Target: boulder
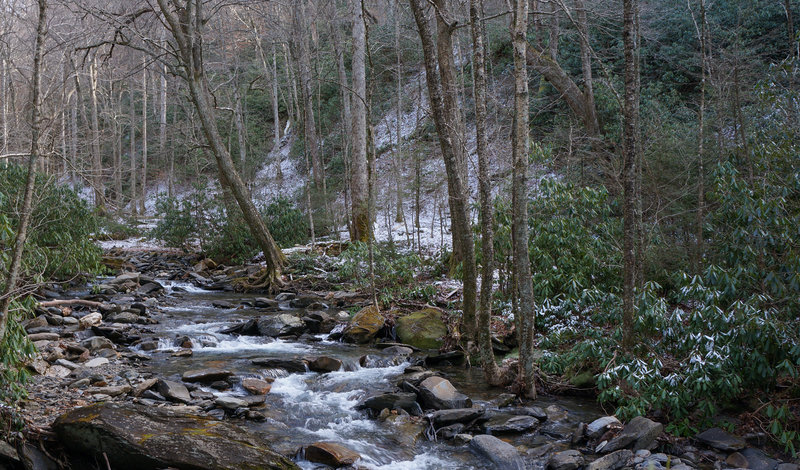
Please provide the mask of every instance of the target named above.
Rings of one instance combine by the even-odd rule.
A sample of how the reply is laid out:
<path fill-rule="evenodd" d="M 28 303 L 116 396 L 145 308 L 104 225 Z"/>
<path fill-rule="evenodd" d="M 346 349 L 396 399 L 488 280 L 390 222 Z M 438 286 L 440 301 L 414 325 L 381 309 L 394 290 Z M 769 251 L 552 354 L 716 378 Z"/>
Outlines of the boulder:
<path fill-rule="evenodd" d="M 182 381 L 187 382 L 191 382 L 210 383 L 221 380 L 224 380 L 233 375 L 232 371 L 213 368 L 208 368 L 206 369 L 202 369 L 185 371 L 182 375 Z"/>
<path fill-rule="evenodd" d="M 314 463 L 319 463 L 336 468 L 349 465 L 353 465 L 361 456 L 357 453 L 345 447 L 340 444 L 328 442 L 317 442 L 310 445 L 305 448 L 305 459 Z"/>
<path fill-rule="evenodd" d="M 260 317 L 257 321 L 257 327 L 260 334 L 264 336 L 274 337 L 286 335 L 299 334 L 304 330 L 305 325 L 299 316 L 289 314 L 279 314 Z"/>
<path fill-rule="evenodd" d="M 638 416 L 625 425 L 622 431 L 600 450 L 604 453 L 613 452 L 625 448 L 632 448 L 634 451 L 642 449 L 647 449 L 652 445 L 656 438 L 662 434 L 663 430 L 663 425 L 642 416 Z"/>
<path fill-rule="evenodd" d="M 31 342 L 44 341 L 56 341 L 60 339 L 60 335 L 57 333 L 44 332 L 40 333 L 28 334 L 28 338 Z"/>
<path fill-rule="evenodd" d="M 737 452 L 733 452 L 726 458 L 725 463 L 731 468 L 749 468 L 749 461 L 741 453 Z"/>
<path fill-rule="evenodd" d="M 356 343 L 360 344 L 370 342 L 384 325 L 384 319 L 377 307 L 372 305 L 362 309 L 353 317 L 345 328 L 342 337 L 345 342 Z"/>
<path fill-rule="evenodd" d="M 614 416 L 607 416 L 596 419 L 587 425 L 586 433 L 589 438 L 592 439 L 598 438 L 602 436 L 610 426 L 617 426 L 621 427 L 622 423 Z"/>
<path fill-rule="evenodd" d="M 225 334 L 235 334 L 240 335 L 255 336 L 259 335 L 258 323 L 258 319 L 254 318 L 245 322 L 234 325 L 220 330 L 220 333 Z"/>
<path fill-rule="evenodd" d="M 584 465 L 584 458 L 580 451 L 574 450 L 567 450 L 565 451 L 557 452 L 551 455 L 547 462 L 546 467 L 547 470 L 576 470 Z"/>
<path fill-rule="evenodd" d="M 747 446 L 744 440 L 736 436 L 731 435 L 719 428 L 711 428 L 695 436 L 695 439 L 715 449 L 722 451 L 738 451 L 743 449 Z"/>
<path fill-rule="evenodd" d="M 94 458 L 98 461 L 105 461 L 104 453 L 114 470 L 153 470 L 168 467 L 184 469 L 233 470 L 251 469 L 256 461 L 259 468 L 281 470 L 300 470 L 293 462 L 273 451 L 268 437 L 253 433 L 226 422 L 174 411 L 164 408 L 127 404 L 104 403 L 71 410 L 58 418 L 52 427 L 63 443 L 68 444 L 68 449 L 89 459 Z"/>
<path fill-rule="evenodd" d="M 633 452 L 628 449 L 623 449 L 611 453 L 600 458 L 585 466 L 585 470 L 615 470 L 627 466 L 629 461 L 633 458 Z"/>
<path fill-rule="evenodd" d="M 123 284 L 131 282 L 138 284 L 140 277 L 140 273 L 136 272 L 131 272 L 127 273 L 124 273 L 111 280 L 107 281 L 106 284 L 114 286 Z"/>
<path fill-rule="evenodd" d="M 493 435 L 516 433 L 521 433 L 530 431 L 539 426 L 539 420 L 533 416 L 517 415 L 509 413 L 497 413 L 482 425 L 485 433 Z"/>
<path fill-rule="evenodd" d="M 511 445 L 493 436 L 487 435 L 476 435 L 470 442 L 470 448 L 478 454 L 483 456 L 492 462 L 497 470 L 525 470 L 525 465 L 517 450 Z"/>
<path fill-rule="evenodd" d="M 308 367 L 311 371 L 323 373 L 339 371 L 342 366 L 342 361 L 338 359 L 326 356 L 322 356 L 313 360 L 308 363 Z"/>
<path fill-rule="evenodd" d="M 440 377 L 434 376 L 426 379 L 420 383 L 419 387 L 421 403 L 424 407 L 438 410 L 445 409 L 467 408 L 472 406 L 472 402 L 470 398 L 456 390 L 454 386 L 447 380 Z"/>
<path fill-rule="evenodd" d="M 397 319 L 396 324 L 396 330 L 398 339 L 402 342 L 421 349 L 439 349 L 442 344 L 442 338 L 448 334 L 448 329 L 441 316 L 441 312 L 432 308 L 427 308 Z"/>
<path fill-rule="evenodd" d="M 48 326 L 48 322 L 46 316 L 42 315 L 23 321 L 23 325 L 26 331 L 30 331 L 37 328 L 43 328 Z"/>
<path fill-rule="evenodd" d="M 134 323 L 138 323 L 143 319 L 138 315 L 131 312 L 119 312 L 106 317 L 109 322 L 121 323 L 130 324 Z"/>
<path fill-rule="evenodd" d="M 260 308 L 276 308 L 280 305 L 278 301 L 261 297 L 263 298 L 256 298 L 253 303 L 255 307 Z"/>
<path fill-rule="evenodd" d="M 181 383 L 160 379 L 157 383 L 157 392 L 167 399 L 174 402 L 188 403 L 191 401 L 191 397 L 187 388 Z"/>
<path fill-rule="evenodd" d="M 237 307 L 232 303 L 224 300 L 215 300 L 213 301 L 212 302 L 212 306 L 216 308 L 223 309 L 233 309 Z"/>

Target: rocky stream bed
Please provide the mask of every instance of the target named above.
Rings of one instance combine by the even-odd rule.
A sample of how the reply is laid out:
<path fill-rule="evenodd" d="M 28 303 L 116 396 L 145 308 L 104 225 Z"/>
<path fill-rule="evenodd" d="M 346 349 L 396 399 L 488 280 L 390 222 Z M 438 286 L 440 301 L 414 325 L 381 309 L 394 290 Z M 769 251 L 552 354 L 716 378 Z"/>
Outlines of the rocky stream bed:
<path fill-rule="evenodd" d="M 714 427 L 687 441 L 664 436 L 662 424 L 640 417 L 625 423 L 603 413 L 591 398 L 545 397 L 526 403 L 500 389 L 486 388 L 479 369 L 463 367 L 463 354 L 424 349 L 426 339 L 440 332 L 426 320 L 437 312 L 424 309 L 393 328 L 385 328 L 382 315 L 352 292 L 296 292 L 287 284 L 285 292 L 269 297 L 233 292 L 232 281 L 253 272 L 257 267 L 217 268 L 192 256 L 152 252 L 116 252 L 108 259 L 120 269 L 120 274 L 75 290 L 45 291 L 39 315 L 24 324 L 40 355 L 29 367 L 35 373 L 23 411 L 29 430 L 27 443 L 12 446 L 0 440 L 0 469 L 307 469 L 339 467 L 373 469 L 407 469 L 666 470 L 749 468 L 755 470 L 797 470 L 797 464 L 778 461 L 762 450 L 764 435 L 735 436 Z M 402 335 L 410 344 L 399 344 L 393 334 L 401 327 L 410 332 Z"/>

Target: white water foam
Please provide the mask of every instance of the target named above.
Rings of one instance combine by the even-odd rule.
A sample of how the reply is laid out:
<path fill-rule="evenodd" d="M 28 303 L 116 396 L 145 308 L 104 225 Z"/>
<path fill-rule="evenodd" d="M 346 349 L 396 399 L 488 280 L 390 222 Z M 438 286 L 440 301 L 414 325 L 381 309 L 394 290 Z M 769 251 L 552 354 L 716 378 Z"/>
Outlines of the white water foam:
<path fill-rule="evenodd" d="M 282 353 L 304 353 L 312 350 L 311 347 L 298 343 L 287 342 L 280 340 L 272 341 L 265 343 L 262 337 L 241 336 L 234 339 L 226 340 L 220 340 L 217 344 L 210 346 L 195 345 L 193 349 L 196 352 L 231 352 L 252 351 Z"/>

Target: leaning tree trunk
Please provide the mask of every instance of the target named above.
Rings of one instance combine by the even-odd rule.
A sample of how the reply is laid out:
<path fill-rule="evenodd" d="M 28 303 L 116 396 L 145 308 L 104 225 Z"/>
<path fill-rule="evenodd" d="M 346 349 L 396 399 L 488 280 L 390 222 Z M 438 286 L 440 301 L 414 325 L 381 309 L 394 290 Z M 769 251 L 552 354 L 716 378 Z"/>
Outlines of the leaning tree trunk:
<path fill-rule="evenodd" d="M 459 252 L 463 263 L 463 322 L 462 331 L 466 339 L 472 339 L 476 326 L 475 318 L 476 280 L 475 255 L 468 210 L 468 195 L 466 185 L 466 161 L 463 137 L 463 123 L 458 107 L 451 38 L 455 24 L 448 16 L 447 2 L 443 0 L 436 0 L 435 4 L 438 36 L 434 42 L 431 25 L 425 11 L 426 2 L 422 0 L 409 0 L 414 15 L 422 45 L 430 103 L 446 169 L 453 236 L 454 252 Z"/>
<path fill-rule="evenodd" d="M 11 258 L 5 284 L 0 300 L 0 343 L 3 342 L 7 328 L 10 302 L 15 298 L 15 290 L 19 279 L 25 242 L 32 211 L 32 205 L 35 177 L 35 167 L 39 152 L 39 139 L 42 127 L 41 104 L 41 70 L 44 52 L 44 44 L 46 36 L 47 6 L 46 0 L 38 0 L 38 15 L 37 32 L 35 42 L 32 77 L 31 136 L 30 154 L 28 160 L 27 173 L 22 206 Z"/>
<path fill-rule="evenodd" d="M 167 0 L 158 0 L 160 9 L 176 42 L 177 56 L 190 92 L 191 99 L 197 111 L 208 143 L 216 160 L 220 176 L 220 180 L 228 184 L 240 208 L 251 233 L 262 250 L 266 261 L 266 274 L 263 285 L 273 288 L 280 284 L 280 273 L 285 257 L 275 242 L 252 201 L 246 186 L 237 172 L 230 154 L 226 148 L 217 126 L 214 109 L 211 105 L 211 96 L 202 60 L 202 36 L 201 29 L 204 22 L 202 14 L 202 0 L 187 0 L 177 12 L 173 8 L 175 3 Z"/>
<path fill-rule="evenodd" d="M 483 19 L 483 0 L 470 0 L 470 16 L 473 51 L 474 96 L 476 113 L 475 120 L 478 163 L 481 221 L 481 249 L 482 261 L 480 299 L 477 322 L 477 337 L 483 371 L 486 381 L 491 384 L 499 384 L 499 372 L 492 347 L 491 334 L 491 300 L 494 275 L 493 225 L 494 221 L 492 205 L 488 150 L 486 96 L 487 92 Z"/>
<path fill-rule="evenodd" d="M 532 398 L 536 398 L 536 389 L 534 379 L 533 337 L 534 323 L 534 305 L 528 244 L 529 237 L 527 204 L 528 200 L 528 149 L 529 143 L 528 130 L 528 79 L 526 58 L 528 14 L 528 0 L 515 0 L 511 32 L 513 49 L 515 91 L 514 108 L 514 121 L 512 135 L 512 205 L 513 257 L 520 318 L 518 335 L 519 341 L 519 361 L 520 365 L 519 378 L 520 394 Z"/>
<path fill-rule="evenodd" d="M 353 92 L 351 102 L 352 121 L 351 138 L 352 145 L 351 180 L 351 203 L 352 207 L 351 228 L 351 240 L 366 241 L 372 237 L 372 220 L 370 216 L 370 210 L 367 159 L 366 78 L 365 62 L 366 58 L 366 31 L 361 0 L 354 0 L 352 4 L 353 10 L 353 20 L 352 37 L 353 41 L 352 68 L 352 86 Z"/>

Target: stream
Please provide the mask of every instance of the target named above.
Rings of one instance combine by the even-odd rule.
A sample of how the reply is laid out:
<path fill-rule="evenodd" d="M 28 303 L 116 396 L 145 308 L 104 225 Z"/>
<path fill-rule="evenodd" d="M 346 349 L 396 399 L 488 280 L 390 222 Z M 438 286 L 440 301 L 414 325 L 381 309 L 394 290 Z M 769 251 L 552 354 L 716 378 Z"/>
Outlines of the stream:
<path fill-rule="evenodd" d="M 265 433 L 279 452 L 299 448 L 318 441 L 337 442 L 359 453 L 361 466 L 370 469 L 479 469 L 494 468 L 489 462 L 471 452 L 468 445 L 451 440 L 434 442 L 420 435 L 421 425 L 401 425 L 409 422 L 373 419 L 356 407 L 359 401 L 377 392 L 396 390 L 395 382 L 409 364 L 377 368 L 363 368 L 358 365 L 360 356 L 376 352 L 373 348 L 327 340 L 327 335 L 317 335 L 315 341 L 299 342 L 276 340 L 267 337 L 226 335 L 219 331 L 254 317 L 267 314 L 263 310 L 240 305 L 254 297 L 237 293 L 203 290 L 189 283 L 160 280 L 167 292 L 153 316 L 160 323 L 148 326 L 151 336 L 158 338 L 159 349 L 141 352 L 150 356 L 149 367 L 155 374 L 178 381 L 183 372 L 194 369 L 215 368 L 231 370 L 239 377 L 275 378 L 264 408 L 258 410 L 267 417 L 262 421 L 241 420 L 240 424 L 254 433 Z M 502 437 L 520 450 L 529 468 L 543 469 L 549 452 L 535 450 L 567 447 L 572 430 L 581 422 L 587 423 L 603 414 L 592 399 L 558 398 L 541 398 L 534 404 L 542 408 L 557 404 L 566 411 L 566 418 L 555 423 L 547 423 L 534 433 Z M 459 390 L 472 398 L 474 406 L 492 408 L 491 400 L 504 391 L 485 387 L 480 369 L 449 366 L 435 369 L 437 373 L 451 381 Z M 323 374 L 312 372 L 288 374 L 280 369 L 266 369 L 253 364 L 251 359 L 264 357 L 291 359 L 322 356 L 335 357 L 343 362 L 343 370 Z M 174 357 L 176 338 L 185 336 L 191 338 L 193 353 L 190 357 Z M 200 389 L 218 395 L 245 396 L 249 394 L 238 384 L 223 392 L 206 387 Z M 298 455 L 296 461 L 304 469 L 322 468 Z M 216 301 L 226 301 L 238 307 L 234 309 L 217 308 L 211 304 Z M 281 302 L 280 309 L 289 313 L 296 310 Z"/>

